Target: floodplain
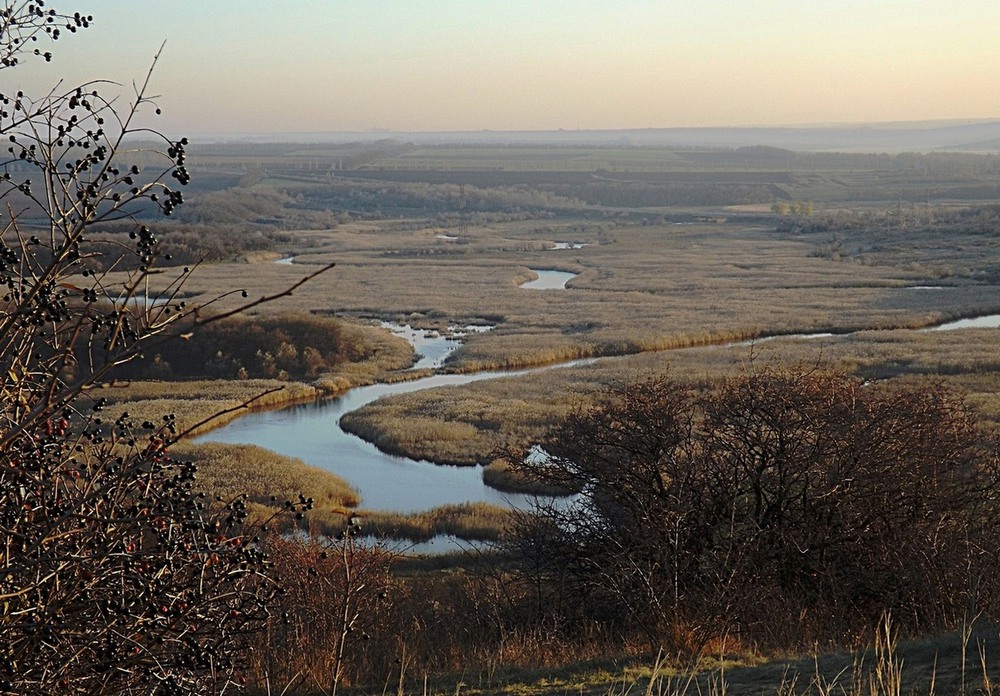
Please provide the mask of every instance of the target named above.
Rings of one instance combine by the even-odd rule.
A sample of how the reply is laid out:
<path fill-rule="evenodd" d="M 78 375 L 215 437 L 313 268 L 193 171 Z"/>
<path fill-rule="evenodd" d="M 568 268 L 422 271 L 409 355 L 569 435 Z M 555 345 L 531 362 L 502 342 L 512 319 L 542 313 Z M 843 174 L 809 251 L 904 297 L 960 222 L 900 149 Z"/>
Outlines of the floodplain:
<path fill-rule="evenodd" d="M 402 459 L 466 467 L 489 486 L 505 492 L 552 492 L 494 460 L 501 449 L 528 448 L 573 414 L 584 412 L 618 387 L 665 374 L 697 391 L 757 364 L 836 370 L 866 382 L 953 388 L 979 415 L 984 432 L 1000 426 L 1000 362 L 996 328 L 931 329 L 954 320 L 1000 315 L 1000 157 L 965 153 L 885 155 L 792 152 L 773 148 L 701 149 L 694 148 L 425 146 L 384 142 L 338 146 L 229 144 L 192 147 L 192 167 L 212 174 L 192 198 L 192 214 L 157 230 L 167 250 L 176 239 L 186 263 L 209 251 L 183 284 L 184 298 L 223 311 L 243 301 L 234 291 L 245 289 L 249 297 L 277 295 L 314 270 L 336 264 L 287 296 L 253 308 L 249 315 L 273 334 L 306 316 L 337 322 L 344 348 L 311 346 L 324 360 L 303 361 L 305 347 L 291 339 L 247 353 L 240 364 L 219 359 L 219 376 L 190 372 L 171 357 L 173 378 L 106 385 L 111 412 L 174 409 L 182 429 L 223 408 L 229 421 L 242 412 L 335 396 L 362 385 L 410 383 L 433 373 L 493 376 L 489 379 L 386 396 L 347 413 L 335 425 Z M 514 513 L 485 503 L 372 510 L 346 480 L 337 480 L 336 450 L 312 473 L 276 455 L 277 467 L 260 465 L 268 455 L 242 444 L 194 444 L 180 451 L 201 462 L 209 485 L 229 490 L 245 479 L 253 482 L 255 504 L 267 515 L 268 476 L 278 491 L 300 486 L 322 503 L 310 530 L 326 534 L 355 513 L 368 531 L 411 543 L 443 535 L 469 540 L 503 540 Z M 407 342 L 384 327 L 398 325 L 398 335 L 446 335 L 466 326 L 456 350 L 421 363 Z M 425 572 L 468 562 L 454 557 L 421 560 Z M 563 274 L 553 288 L 533 289 L 528 283 L 551 271 Z M 550 664 L 582 659 L 592 645 L 570 647 Z M 250 389 L 286 387 L 245 408 Z M 579 690 L 606 694 L 616 687 L 600 681 Z M 214 224 L 225 230 L 225 249 L 212 244 Z"/>
<path fill-rule="evenodd" d="M 888 155 L 797 153 L 770 148 L 706 151 L 660 148 L 416 147 L 381 143 L 367 151 L 287 147 L 284 153 L 207 146 L 193 161 L 217 169 L 246 169 L 239 186 L 210 194 L 284 201 L 269 220 L 243 223 L 279 238 L 266 250 L 200 266 L 184 287 L 195 299 L 212 297 L 239 286 L 261 295 L 276 293 L 320 264 L 336 263 L 336 268 L 261 310 L 271 313 L 305 311 L 350 322 L 398 322 L 429 331 L 453 325 L 489 325 L 493 329 L 468 335 L 442 369 L 457 372 L 520 368 L 584 358 L 615 356 L 586 366 L 382 400 L 349 417 L 347 426 L 399 454 L 448 463 L 483 462 L 498 439 L 527 438 L 615 381 L 663 368 L 700 381 L 725 373 L 748 359 L 828 363 L 866 376 L 893 377 L 912 374 L 954 381 L 976 374 L 980 384 L 997 373 L 991 330 L 931 333 L 916 331 L 949 320 L 1000 312 L 995 192 L 997 157 L 959 153 Z M 538 291 L 520 287 L 537 276 L 532 268 L 573 273 L 564 291 Z M 320 214 L 341 219 L 323 229 L 288 229 Z M 975 397 L 995 414 L 994 398 L 981 392 Z M 463 436 L 428 438 L 431 420 L 436 433 L 461 432 Z M 834 334 L 806 341 L 781 336 Z"/>

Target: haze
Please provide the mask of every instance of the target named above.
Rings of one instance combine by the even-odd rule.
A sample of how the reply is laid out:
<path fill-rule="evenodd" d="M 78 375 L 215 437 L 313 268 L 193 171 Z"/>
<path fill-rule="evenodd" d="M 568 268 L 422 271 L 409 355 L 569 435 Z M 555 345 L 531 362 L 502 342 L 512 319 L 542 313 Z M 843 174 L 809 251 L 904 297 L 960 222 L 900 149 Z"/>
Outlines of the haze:
<path fill-rule="evenodd" d="M 339 2 L 211 2 L 192 0 L 152 3 L 107 0 L 94 4 L 95 27 L 58 43 L 54 63 L 22 69 L 5 78 L 34 93 L 64 76 L 69 82 L 102 77 L 129 84 L 142 77 L 162 41 L 168 42 L 152 81 L 165 115 L 156 124 L 166 130 L 193 134 L 269 133 L 388 130 L 399 131 L 601 129 L 804 124 L 1000 117 L 1000 44 L 994 39 L 1000 16 L 997 0 L 945 2 L 938 0 L 746 0 L 738 3 L 619 0 L 600 2 L 545 0 L 480 3 L 438 0 Z"/>

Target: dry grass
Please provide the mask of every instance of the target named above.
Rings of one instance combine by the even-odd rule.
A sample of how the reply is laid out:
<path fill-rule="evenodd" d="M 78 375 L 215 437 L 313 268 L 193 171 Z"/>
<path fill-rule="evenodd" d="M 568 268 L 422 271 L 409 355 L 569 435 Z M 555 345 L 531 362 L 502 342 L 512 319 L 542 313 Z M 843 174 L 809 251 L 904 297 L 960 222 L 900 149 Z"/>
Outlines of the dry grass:
<path fill-rule="evenodd" d="M 501 669 L 478 675 L 471 673 L 435 680 L 428 689 L 417 688 L 406 693 L 439 694 L 464 694 L 480 696 L 520 695 L 655 696 L 902 696 L 906 694 L 929 696 L 987 696 L 995 693 L 1000 667 L 992 657 L 1000 644 L 996 626 L 979 626 L 943 636 L 910 641 L 898 640 L 889 624 L 882 624 L 869 648 L 788 659 L 764 659 L 749 652 L 724 650 L 725 643 L 719 643 L 720 652 L 704 655 L 694 663 L 680 663 L 662 654 L 645 660 L 627 657 L 608 657 L 553 669 Z"/>
<path fill-rule="evenodd" d="M 501 538 L 510 521 L 510 510 L 485 503 L 468 503 L 438 507 L 428 511 L 405 515 L 379 511 L 361 511 L 361 523 L 365 532 L 381 537 L 419 542 L 428 540 L 437 535 L 450 535 L 466 540 L 495 541 Z"/>
<path fill-rule="evenodd" d="M 945 236 L 873 233 L 797 234 L 738 224 L 628 225 L 606 221 L 523 221 L 471 226 L 455 242 L 437 237 L 457 230 L 415 220 L 346 223 L 333 230 L 297 231 L 285 253 L 296 256 L 293 265 L 262 262 L 202 266 L 184 291 L 205 298 L 246 286 L 253 297 L 284 289 L 316 264 L 337 261 L 336 269 L 259 312 L 312 311 L 331 315 L 403 319 L 415 326 L 438 327 L 452 323 L 493 323 L 495 330 L 469 336 L 450 366 L 456 370 L 547 364 L 587 356 L 627 354 L 584 366 L 410 394 L 380 401 L 346 417 L 344 426 L 392 453 L 456 464 L 487 462 L 496 445 L 531 442 L 572 409 L 586 403 L 608 385 L 668 370 L 685 381 L 704 384 L 749 358 L 827 364 L 870 378 L 941 379 L 970 391 L 970 399 L 994 424 L 1000 420 L 995 332 L 864 331 L 838 338 L 809 340 L 775 339 L 750 345 L 704 348 L 709 344 L 771 334 L 917 326 L 965 315 L 1000 311 L 987 266 L 996 237 L 957 233 Z M 402 340 L 366 324 L 348 324 L 370 346 L 367 359 L 256 404 L 272 406 L 375 381 L 412 378 L 398 371 L 412 363 L 412 353 Z M 182 428 L 247 399 L 248 391 L 231 392 L 232 383 L 176 383 L 157 389 L 135 384 L 127 391 L 106 390 L 117 406 L 155 417 L 175 411 Z M 516 286 L 531 276 L 530 267 L 580 272 L 565 291 L 527 291 Z M 488 481 L 509 489 L 519 485 L 500 470 L 487 470 Z M 589 244 L 581 249 L 551 251 L 552 242 L 569 239 Z M 946 290 L 911 290 L 911 286 L 946 285 Z"/>
<path fill-rule="evenodd" d="M 286 287 L 314 264 L 336 260 L 337 268 L 261 312 L 304 311 L 404 320 L 416 326 L 437 327 L 450 323 L 494 323 L 494 331 L 471 335 L 449 365 L 459 371 L 553 363 L 588 356 L 637 354 L 585 367 L 403 396 L 377 403 L 345 419 L 346 427 L 393 453 L 457 464 L 485 461 L 496 444 L 531 441 L 558 418 L 608 384 L 669 368 L 687 380 L 702 381 L 729 371 L 754 350 L 762 360 L 775 356 L 787 361 L 823 361 L 867 377 L 935 373 L 964 384 L 961 375 L 988 375 L 1000 371 L 990 332 L 917 333 L 910 331 L 860 332 L 847 337 L 809 341 L 775 340 L 749 346 L 705 349 L 704 345 L 773 334 L 922 326 L 963 315 L 1000 311 L 994 286 L 983 282 L 992 237 L 970 234 L 885 236 L 884 232 L 804 235 L 730 224 L 624 226 L 614 223 L 527 221 L 470 227 L 457 242 L 437 237 L 456 230 L 409 220 L 349 224 L 330 230 L 296 232 L 295 264 L 222 264 L 202 267 L 185 290 L 207 297 L 244 285 L 263 295 Z M 349 365 L 315 383 L 328 392 L 381 379 L 410 378 L 391 372 L 409 364 L 412 354 L 402 341 L 370 327 L 356 326 L 372 347 L 369 361 Z M 578 272 L 566 291 L 527 291 L 516 286 L 531 275 L 528 268 L 552 268 Z M 1000 414 L 994 393 L 980 389 L 973 401 Z M 570 238 L 589 244 L 581 249 L 549 251 L 553 241 Z M 931 291 L 909 287 L 941 284 L 948 289 Z"/>
<path fill-rule="evenodd" d="M 433 461 L 466 464 L 489 461 L 493 449 L 502 444 L 531 444 L 575 407 L 586 405 L 605 387 L 669 371 L 675 378 L 701 385 L 730 373 L 746 360 L 828 365 L 870 379 L 897 379 L 915 383 L 931 381 L 944 383 L 968 394 L 969 403 L 981 411 L 985 424 L 1000 425 L 1000 361 L 996 349 L 995 329 L 935 332 L 905 331 L 867 331 L 847 336 L 807 339 L 779 338 L 750 345 L 681 349 L 602 359 L 582 366 L 551 369 L 525 375 L 472 383 L 464 386 L 426 390 L 379 400 L 347 416 L 344 426 L 392 452 Z M 501 488 L 517 488 L 518 483 L 488 471 L 489 481 L 499 483 Z M 439 430 L 449 435 L 436 441 L 424 435 Z"/>
<path fill-rule="evenodd" d="M 498 459 L 490 462 L 483 468 L 483 480 L 486 485 L 500 491 L 514 493 L 522 493 L 539 496 L 561 496 L 577 492 L 563 487 L 544 483 L 539 481 L 529 480 L 511 470 L 509 464 Z"/>
<path fill-rule="evenodd" d="M 762 694 L 789 696 L 896 696 L 915 694 L 948 696 L 995 693 L 1000 668 L 993 656 L 1000 645 L 1000 635 L 995 624 L 969 625 L 948 635 L 906 641 L 898 639 L 888 621 L 879 626 L 871 647 L 857 652 L 843 652 L 790 660 L 776 660 L 757 666 L 732 668 L 717 676 L 730 696 L 756 696 Z M 709 684 L 709 675 L 698 675 L 693 693 Z"/>
<path fill-rule="evenodd" d="M 272 408 L 314 399 L 324 394 L 324 390 L 311 385 L 270 380 L 204 380 L 177 382 L 131 380 L 127 382 L 114 383 L 87 392 L 95 398 L 106 398 L 110 405 L 106 408 L 109 417 L 116 418 L 125 410 L 136 418 L 158 422 L 163 415 L 174 414 L 177 419 L 178 430 L 182 432 L 195 427 L 192 435 L 201 434 L 230 421 L 251 410 Z"/>
<path fill-rule="evenodd" d="M 359 504 L 360 496 L 347 483 L 332 473 L 307 465 L 298 459 L 281 455 L 250 445 L 236 445 L 216 443 L 195 444 L 181 443 L 171 449 L 175 457 L 197 462 L 198 466 L 198 488 L 211 495 L 231 499 L 243 494 L 249 495 L 254 513 L 265 519 L 282 509 L 285 500 L 298 501 L 300 495 L 313 499 L 315 508 L 312 514 L 321 519 L 339 519 L 342 528 L 344 515 Z"/>
<path fill-rule="evenodd" d="M 181 432 L 194 428 L 190 435 L 199 435 L 225 424 L 252 410 L 271 409 L 342 393 L 353 387 L 370 384 L 381 379 L 391 378 L 393 372 L 407 368 L 413 362 L 413 351 L 406 341 L 374 326 L 345 322 L 341 328 L 345 339 L 363 347 L 364 359 L 339 365 L 337 371 L 324 374 L 309 384 L 272 379 L 159 381 L 155 380 L 127 380 L 108 383 L 88 392 L 94 399 L 105 398 L 110 402 L 106 412 L 115 418 L 126 410 L 135 417 L 157 421 L 164 415 L 172 413 L 176 416 L 178 428 Z"/>
<path fill-rule="evenodd" d="M 945 250 L 929 248 L 901 256 L 894 247 L 866 249 L 864 256 L 828 258 L 819 254 L 831 235 L 800 235 L 738 225 L 608 226 L 582 235 L 590 247 L 554 252 L 531 247 L 558 237 L 545 223 L 520 222 L 468 229 L 468 242 L 460 244 L 435 238 L 442 228 L 397 229 L 392 223 L 346 226 L 330 231 L 296 233 L 309 252 L 295 259 L 303 264 L 221 264 L 202 267 L 184 290 L 207 297 L 238 287 L 251 287 L 251 297 L 285 288 L 313 264 L 336 260 L 336 268 L 265 311 L 315 311 L 367 317 L 402 318 L 417 326 L 443 322 L 500 324 L 495 331 L 470 337 L 454 363 L 458 370 L 545 363 L 568 358 L 703 344 L 722 339 L 777 333 L 921 326 L 948 318 L 1000 310 L 995 292 L 981 281 L 986 262 L 981 236 L 973 241 L 953 237 L 941 242 L 951 250 L 969 244 L 965 255 L 950 253 L 944 264 L 931 264 Z M 531 268 L 548 268 L 578 272 L 565 291 L 528 291 L 517 287 Z M 906 286 L 942 283 L 952 286 L 944 291 L 914 291 Z"/>

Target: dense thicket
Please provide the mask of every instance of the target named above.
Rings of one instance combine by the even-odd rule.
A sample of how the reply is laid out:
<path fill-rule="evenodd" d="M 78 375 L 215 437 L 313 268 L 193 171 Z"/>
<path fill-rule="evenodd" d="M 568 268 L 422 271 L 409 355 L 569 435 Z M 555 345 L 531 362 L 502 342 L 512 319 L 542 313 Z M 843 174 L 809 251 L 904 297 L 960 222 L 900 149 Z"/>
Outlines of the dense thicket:
<path fill-rule="evenodd" d="M 182 331 L 189 322 L 178 322 L 178 327 L 187 339 L 162 344 L 150 351 L 146 360 L 123 366 L 117 374 L 126 377 L 143 377 L 160 379 L 199 377 L 234 379 L 262 378 L 301 379 L 311 378 L 330 371 L 343 362 L 363 359 L 366 348 L 350 336 L 345 336 L 339 321 L 332 318 L 304 314 L 263 317 L 233 317 L 203 326 L 189 332 Z"/>
<path fill-rule="evenodd" d="M 883 612 L 891 611 L 909 629 L 939 629 L 971 610 L 994 611 L 997 602 L 998 504 L 1000 478 L 996 445 L 977 430 L 975 418 L 956 395 L 939 388 L 903 389 L 867 384 L 834 372 L 753 369 L 702 394 L 666 379 L 628 385 L 594 408 L 574 414 L 543 443 L 549 459 L 512 457 L 526 473 L 547 481 L 575 485 L 582 491 L 573 505 L 551 505 L 539 519 L 526 518 L 510 547 L 526 583 L 535 588 L 535 610 L 539 617 L 559 613 L 562 620 L 610 622 L 624 630 L 642 628 L 654 645 L 668 635 L 689 646 L 710 635 L 732 632 L 760 644 L 804 644 L 860 635 Z"/>

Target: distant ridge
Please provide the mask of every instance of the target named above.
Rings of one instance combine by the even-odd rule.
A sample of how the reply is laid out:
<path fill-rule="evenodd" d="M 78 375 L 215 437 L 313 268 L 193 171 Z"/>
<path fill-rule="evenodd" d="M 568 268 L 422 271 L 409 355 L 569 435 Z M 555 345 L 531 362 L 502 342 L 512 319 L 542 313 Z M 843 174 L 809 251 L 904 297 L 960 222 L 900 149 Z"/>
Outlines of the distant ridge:
<path fill-rule="evenodd" d="M 205 142 L 268 142 L 331 143 L 393 141 L 421 144 L 487 145 L 500 146 L 526 145 L 628 147 L 706 147 L 729 148 L 767 146 L 799 151 L 882 152 L 888 153 L 946 151 L 979 152 L 997 152 L 1000 147 L 1000 119 L 994 120 L 895 122 L 864 124 L 778 127 L 701 127 L 598 130 L 403 132 L 399 131 L 284 133 L 232 134 L 205 134 L 196 139 Z"/>

